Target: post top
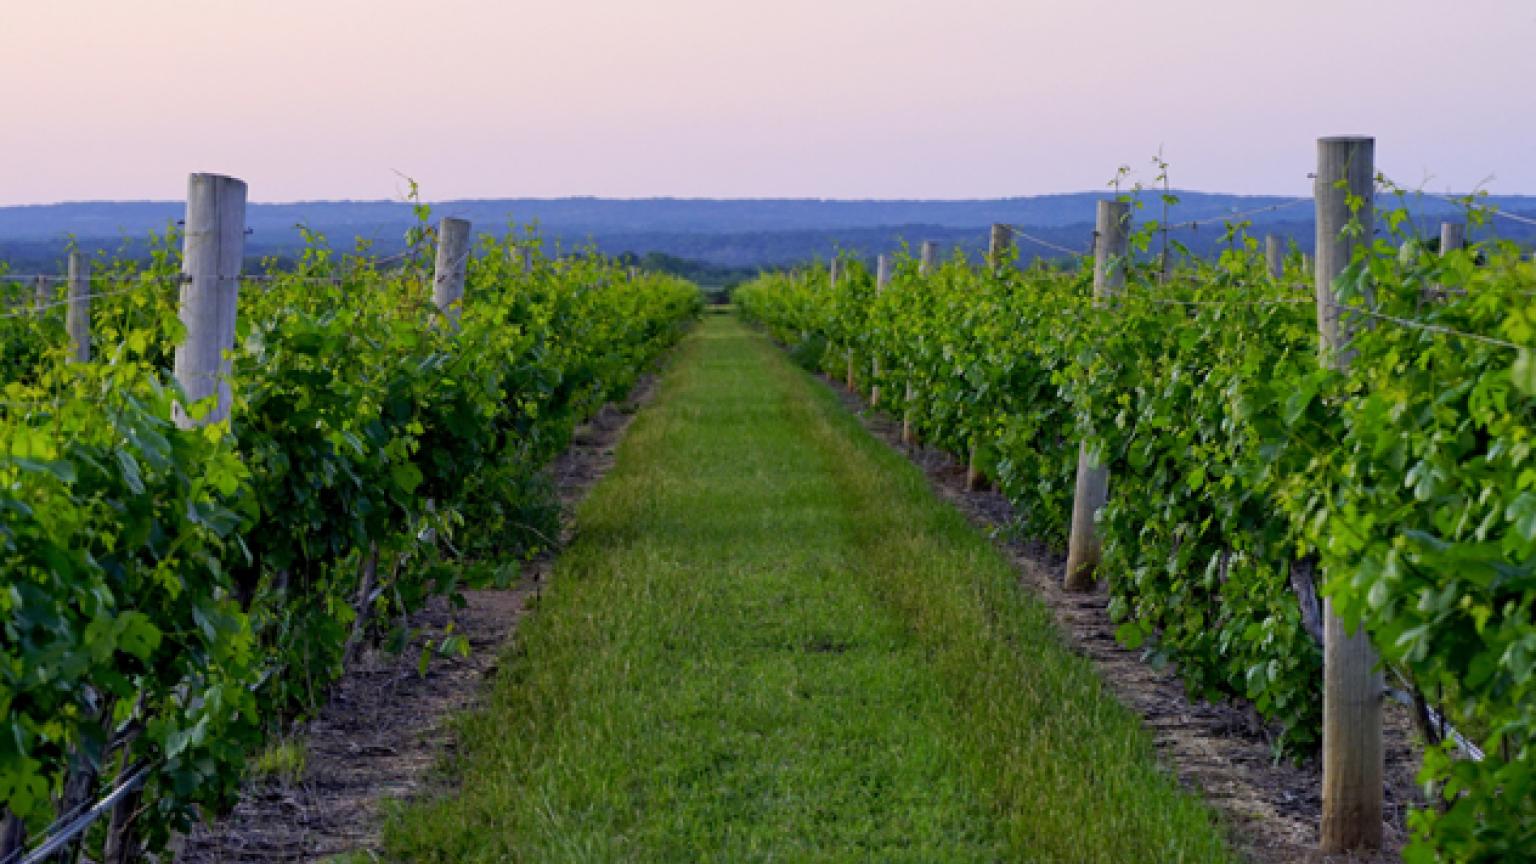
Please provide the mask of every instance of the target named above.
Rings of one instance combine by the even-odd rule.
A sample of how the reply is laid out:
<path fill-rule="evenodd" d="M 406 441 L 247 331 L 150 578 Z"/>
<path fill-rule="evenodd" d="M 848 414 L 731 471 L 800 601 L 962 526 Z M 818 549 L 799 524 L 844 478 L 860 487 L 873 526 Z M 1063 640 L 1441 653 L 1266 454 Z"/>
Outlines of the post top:
<path fill-rule="evenodd" d="M 194 172 L 189 175 L 189 182 L 194 183 L 207 183 L 236 184 L 244 189 L 247 185 L 244 181 L 231 176 L 207 172 Z"/>
<path fill-rule="evenodd" d="M 1317 139 L 1319 144 L 1328 143 L 1351 143 L 1374 142 L 1374 136 L 1358 135 L 1339 135 L 1337 136 L 1322 136 Z"/>

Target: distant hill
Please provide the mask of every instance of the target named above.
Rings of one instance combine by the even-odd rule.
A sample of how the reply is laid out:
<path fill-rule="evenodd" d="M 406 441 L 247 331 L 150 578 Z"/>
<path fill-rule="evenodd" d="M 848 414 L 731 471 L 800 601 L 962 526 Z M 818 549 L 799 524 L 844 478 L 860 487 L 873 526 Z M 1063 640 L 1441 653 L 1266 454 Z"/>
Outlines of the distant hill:
<path fill-rule="evenodd" d="M 1052 246 L 1021 240 L 1023 254 L 1060 255 L 1051 246 L 1087 249 L 1095 203 L 1104 193 L 1077 193 L 1029 197 L 961 201 L 762 199 L 611 199 L 587 198 L 466 200 L 434 203 L 434 217 L 448 215 L 471 219 L 478 230 L 501 233 L 511 226 L 537 223 L 545 237 L 566 247 L 595 243 L 604 253 L 658 253 L 730 267 L 776 266 L 846 250 L 868 254 L 927 239 L 976 251 L 991 223 L 1013 224 Z M 0 257 L 18 271 L 55 265 L 71 235 L 86 247 L 117 249 L 133 254 L 151 232 L 163 231 L 183 215 L 180 202 L 82 202 L 0 208 Z M 382 254 L 399 249 L 413 217 L 408 203 L 382 201 L 321 201 L 280 204 L 252 204 L 248 211 L 251 256 L 288 256 L 302 245 L 296 225 L 303 224 L 326 235 L 335 246 L 350 248 L 359 237 L 371 241 Z M 1220 217 L 1250 211 L 1255 233 L 1282 233 L 1307 250 L 1312 246 L 1310 212 L 1306 199 L 1179 192 L 1181 202 L 1170 215 L 1170 222 L 1217 221 L 1177 231 L 1177 237 L 1203 253 L 1215 247 L 1221 235 Z M 1457 208 L 1438 198 L 1417 197 L 1409 203 L 1415 218 L 1428 228 L 1441 219 L 1458 217 Z M 1536 216 L 1536 196 L 1501 196 L 1488 201 L 1502 210 Z M 1532 226 L 1500 219 L 1500 235 L 1526 241 L 1536 239 Z M 1154 196 L 1146 195 L 1148 216 L 1162 212 Z"/>

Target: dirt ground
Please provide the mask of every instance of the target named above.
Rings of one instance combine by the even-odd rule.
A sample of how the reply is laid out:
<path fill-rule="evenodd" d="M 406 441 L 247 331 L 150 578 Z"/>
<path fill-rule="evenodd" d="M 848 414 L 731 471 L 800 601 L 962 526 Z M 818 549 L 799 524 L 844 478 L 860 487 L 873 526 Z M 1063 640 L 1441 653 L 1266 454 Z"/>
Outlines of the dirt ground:
<path fill-rule="evenodd" d="M 381 651 L 369 652 L 342 678 L 319 717 L 300 732 L 307 748 L 306 770 L 301 780 L 257 779 L 248 782 L 235 811 L 210 825 L 199 825 L 186 839 L 176 860 L 188 864 L 242 864 L 314 861 L 345 853 L 358 853 L 358 860 L 374 860 L 379 847 L 383 810 L 389 801 L 407 799 L 428 785 L 431 772 L 452 745 L 451 718 L 472 706 L 483 691 L 483 682 L 495 673 L 501 649 L 520 622 L 550 571 L 553 559 L 545 557 L 527 564 L 518 583 L 510 589 L 466 592 L 467 605 L 454 614 L 440 597 L 412 620 L 424 639 L 438 636 L 451 621 L 472 648 L 466 658 L 434 658 L 425 677 L 418 673 L 419 647 L 397 655 Z M 561 498 L 565 545 L 572 537 L 574 508 L 612 466 L 614 449 L 636 411 L 654 395 L 655 377 L 645 377 L 622 405 L 610 405 L 575 432 L 571 447 L 548 468 Z"/>
<path fill-rule="evenodd" d="M 1036 543 L 1012 539 L 1008 528 L 1016 522 L 1011 504 L 994 490 L 966 491 L 966 465 L 943 451 L 925 447 L 910 448 L 902 444 L 900 421 L 880 411 L 870 410 L 865 397 L 847 392 L 839 381 L 823 379 L 870 431 L 924 471 L 932 488 L 986 532 L 1015 563 L 1024 585 L 1051 608 L 1067 641 L 1093 662 L 1120 702 L 1143 717 L 1165 767 L 1224 814 L 1236 847 L 1257 864 L 1288 862 L 1397 862 L 1407 838 L 1407 807 L 1417 799 L 1414 778 L 1419 761 L 1408 713 L 1395 703 L 1387 703 L 1385 737 L 1386 783 L 1385 846 L 1373 855 L 1325 857 L 1316 851 L 1321 814 L 1320 764 L 1274 763 L 1264 725 L 1252 707 L 1239 703 L 1215 704 L 1190 700 L 1174 669 L 1160 670 L 1142 660 L 1142 653 L 1118 645 L 1107 611 L 1109 597 L 1104 583 L 1092 594 L 1067 593 L 1060 586 L 1066 559 Z"/>

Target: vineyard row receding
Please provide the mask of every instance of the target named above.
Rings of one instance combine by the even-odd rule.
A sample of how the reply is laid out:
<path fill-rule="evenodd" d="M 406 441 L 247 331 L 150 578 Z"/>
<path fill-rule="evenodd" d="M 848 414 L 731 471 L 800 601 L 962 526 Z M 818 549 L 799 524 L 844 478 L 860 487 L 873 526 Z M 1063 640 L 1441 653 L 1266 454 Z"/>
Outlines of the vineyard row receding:
<path fill-rule="evenodd" d="M 1066 552 L 1065 587 L 1086 591 L 1104 576 L 1121 642 L 1173 662 L 1194 695 L 1246 699 L 1272 726 L 1278 756 L 1322 753 L 1324 851 L 1376 846 L 1383 832 L 1382 698 L 1406 690 L 1426 744 L 1421 774 L 1427 801 L 1410 814 L 1409 861 L 1516 861 L 1536 854 L 1536 461 L 1536 267 L 1515 245 L 1493 239 L 1465 247 L 1461 225 L 1447 225 L 1438 239 L 1412 236 L 1406 210 L 1391 208 L 1391 184 L 1374 174 L 1372 138 L 1318 141 L 1316 261 L 1248 236 L 1242 220 L 1226 226 L 1230 248 L 1214 261 L 1196 261 L 1167 246 L 1159 222 L 1133 218 L 1145 201 L 1140 190 L 1100 204 L 1092 256 L 1076 263 L 1017 266 L 1010 227 L 996 225 L 986 266 L 938 260 L 935 246 L 879 258 L 874 273 L 850 256 L 826 268 L 765 275 L 735 292 L 738 307 L 807 365 L 838 376 L 902 419 L 903 439 L 943 448 L 969 461 L 971 483 L 994 482 L 1013 504 L 1024 531 Z M 1483 226 L 1492 215 L 1468 201 L 1468 220 Z"/>
<path fill-rule="evenodd" d="M 420 645 L 408 621 L 429 599 L 514 579 L 518 562 L 557 536 L 558 509 L 542 469 L 566 446 L 577 423 L 626 391 L 701 311 L 698 287 L 670 276 L 638 272 L 590 254 L 552 258 L 533 233 L 472 237 L 469 222 L 447 218 L 434 225 L 422 204 L 404 256 L 377 261 L 365 246 L 343 255 L 313 233 L 295 268 L 242 277 L 246 185 L 229 177 L 192 175 L 184 230 L 158 237 L 148 263 L 72 254 L 65 283 L 0 277 L 8 296 L 0 317 L 0 716 L 0 861 L 131 861 L 160 850 L 194 819 L 232 804 L 247 760 L 268 736 L 310 716 L 363 645 Z M 423 660 L 469 649 L 451 630 L 423 646 Z"/>

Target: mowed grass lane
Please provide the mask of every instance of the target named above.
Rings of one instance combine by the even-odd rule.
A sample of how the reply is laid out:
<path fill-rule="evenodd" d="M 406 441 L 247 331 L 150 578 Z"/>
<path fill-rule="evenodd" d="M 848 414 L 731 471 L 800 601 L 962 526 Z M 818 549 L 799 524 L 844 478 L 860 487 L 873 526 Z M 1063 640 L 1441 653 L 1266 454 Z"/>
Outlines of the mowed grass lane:
<path fill-rule="evenodd" d="M 452 796 L 410 806 L 394 816 L 386 835 L 391 856 L 433 862 L 911 861 L 1216 862 L 1230 857 L 1211 812 L 1154 767 L 1149 742 L 1134 719 L 1108 696 L 1086 662 L 1062 648 L 1045 610 L 1022 593 L 1010 565 L 955 511 L 935 498 L 916 469 L 865 433 L 834 396 L 734 318 L 710 317 L 684 344 L 655 402 L 639 416 L 619 450 L 616 469 L 595 489 L 579 514 L 580 536 L 564 554 L 538 611 L 525 622 L 482 709 L 462 720 Z"/>

